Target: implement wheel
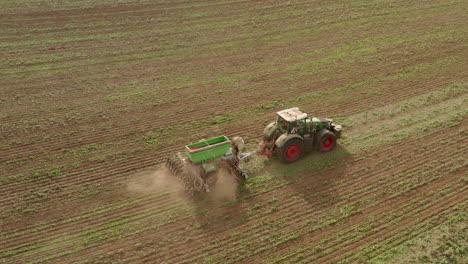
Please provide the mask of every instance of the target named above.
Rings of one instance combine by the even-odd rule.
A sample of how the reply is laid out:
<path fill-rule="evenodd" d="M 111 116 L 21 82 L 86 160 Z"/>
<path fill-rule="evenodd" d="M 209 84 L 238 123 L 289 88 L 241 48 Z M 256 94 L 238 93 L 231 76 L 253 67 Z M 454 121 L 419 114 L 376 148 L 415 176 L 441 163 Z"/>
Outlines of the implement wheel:
<path fill-rule="evenodd" d="M 295 138 L 297 139 L 292 139 L 286 142 L 281 148 L 277 150 L 277 154 L 279 159 L 284 162 L 289 163 L 293 162 L 297 160 L 303 155 L 304 149 L 304 143 L 302 140 Z"/>

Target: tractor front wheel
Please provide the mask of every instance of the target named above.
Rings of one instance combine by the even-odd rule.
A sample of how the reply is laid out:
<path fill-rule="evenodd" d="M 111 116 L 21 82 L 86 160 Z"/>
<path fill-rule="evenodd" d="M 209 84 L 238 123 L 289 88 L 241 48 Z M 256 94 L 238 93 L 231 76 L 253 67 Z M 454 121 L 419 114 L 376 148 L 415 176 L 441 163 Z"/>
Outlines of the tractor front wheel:
<path fill-rule="evenodd" d="M 304 143 L 302 140 L 298 139 L 292 139 L 288 141 L 281 147 L 281 148 L 277 150 L 277 154 L 279 159 L 284 162 L 290 163 L 295 161 L 299 159 L 302 156 L 304 148 Z"/>
<path fill-rule="evenodd" d="M 336 144 L 336 137 L 334 133 L 330 131 L 326 132 L 328 133 L 323 134 L 320 138 L 317 146 L 319 151 L 323 152 L 327 152 L 333 150 Z"/>

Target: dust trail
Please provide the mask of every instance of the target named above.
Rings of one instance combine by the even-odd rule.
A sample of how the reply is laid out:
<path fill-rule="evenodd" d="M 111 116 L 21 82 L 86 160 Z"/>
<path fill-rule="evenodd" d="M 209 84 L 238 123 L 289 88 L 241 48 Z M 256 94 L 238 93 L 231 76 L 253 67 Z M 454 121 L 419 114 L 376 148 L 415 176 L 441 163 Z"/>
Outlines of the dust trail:
<path fill-rule="evenodd" d="M 174 175 L 165 167 L 161 167 L 154 170 L 143 171 L 132 175 L 130 180 L 127 186 L 127 191 L 137 194 L 143 194 L 168 193 L 174 198 L 178 200 L 185 199 L 184 189 L 182 185 Z"/>
<path fill-rule="evenodd" d="M 230 172 L 223 168 L 220 168 L 216 173 L 216 182 L 210 193 L 210 197 L 215 201 L 220 202 L 236 200 L 237 196 L 237 192 L 239 184 L 236 178 L 236 176 L 231 174 Z"/>

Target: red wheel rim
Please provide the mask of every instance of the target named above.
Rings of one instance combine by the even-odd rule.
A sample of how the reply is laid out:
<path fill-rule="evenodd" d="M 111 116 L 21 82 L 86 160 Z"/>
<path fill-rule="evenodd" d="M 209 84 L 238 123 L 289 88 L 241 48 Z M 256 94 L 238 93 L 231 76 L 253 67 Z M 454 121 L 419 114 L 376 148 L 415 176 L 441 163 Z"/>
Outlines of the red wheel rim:
<path fill-rule="evenodd" d="M 299 145 L 293 144 L 294 145 L 290 145 L 287 150 L 286 153 L 287 158 L 290 160 L 294 159 L 298 157 L 300 153 L 300 149 Z"/>
<path fill-rule="evenodd" d="M 335 142 L 333 137 L 327 137 L 323 143 L 322 144 L 324 150 L 328 150 L 330 149 L 334 146 L 334 142 Z"/>

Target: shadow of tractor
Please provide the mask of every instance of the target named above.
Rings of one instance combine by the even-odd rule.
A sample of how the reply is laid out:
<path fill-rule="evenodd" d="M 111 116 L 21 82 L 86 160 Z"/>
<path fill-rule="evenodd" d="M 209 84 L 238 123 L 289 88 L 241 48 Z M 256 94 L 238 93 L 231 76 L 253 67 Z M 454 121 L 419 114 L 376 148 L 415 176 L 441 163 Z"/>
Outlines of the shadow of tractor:
<path fill-rule="evenodd" d="M 325 153 L 319 152 L 308 153 L 298 161 L 288 164 L 283 163 L 274 158 L 268 168 L 268 172 L 287 183 L 285 184 L 295 192 L 290 195 L 295 195 L 303 199 L 309 203 L 319 204 L 330 206 L 336 203 L 337 195 L 334 187 L 335 183 L 341 180 L 344 176 L 349 167 L 345 165 L 354 159 L 347 149 L 341 146 L 337 146 L 333 151 Z"/>

